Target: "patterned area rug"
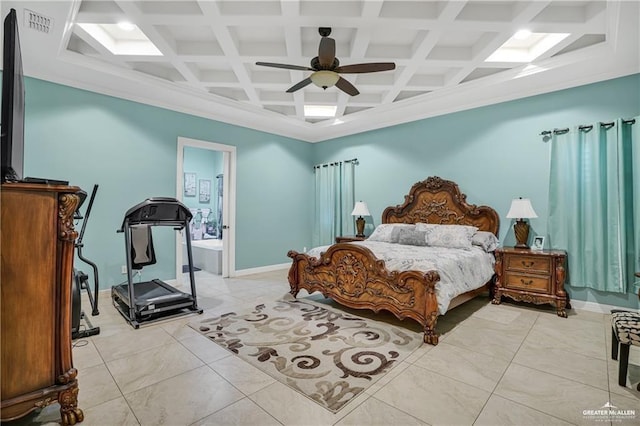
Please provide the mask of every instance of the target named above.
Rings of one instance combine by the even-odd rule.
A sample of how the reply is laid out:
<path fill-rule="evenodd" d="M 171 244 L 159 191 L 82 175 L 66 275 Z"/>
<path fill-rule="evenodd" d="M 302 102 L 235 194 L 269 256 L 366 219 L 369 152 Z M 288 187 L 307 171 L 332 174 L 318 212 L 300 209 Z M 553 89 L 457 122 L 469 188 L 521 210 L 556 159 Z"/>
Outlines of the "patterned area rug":
<path fill-rule="evenodd" d="M 285 301 L 281 300 L 265 305 L 258 305 L 252 312 L 242 313 L 232 312 L 190 324 L 190 326 L 210 339 L 271 376 L 313 400 L 332 412 L 336 412 L 346 404 L 378 380 L 422 343 L 422 334 L 394 327 L 384 323 L 358 317 L 298 300 Z"/>

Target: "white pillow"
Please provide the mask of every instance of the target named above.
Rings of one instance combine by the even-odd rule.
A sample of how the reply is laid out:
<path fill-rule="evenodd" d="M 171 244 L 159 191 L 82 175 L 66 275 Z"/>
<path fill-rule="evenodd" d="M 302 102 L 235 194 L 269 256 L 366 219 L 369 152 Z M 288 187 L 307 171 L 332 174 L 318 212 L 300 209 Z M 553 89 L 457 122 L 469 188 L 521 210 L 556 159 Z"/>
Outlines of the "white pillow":
<path fill-rule="evenodd" d="M 374 231 L 366 240 L 372 241 L 387 242 L 391 243 L 398 241 L 393 241 L 392 234 L 394 229 L 404 228 L 409 229 L 414 229 L 416 225 L 410 224 L 399 224 L 394 223 L 390 224 L 381 224 L 376 227 Z"/>
<path fill-rule="evenodd" d="M 479 228 L 473 226 L 461 225 L 445 225 L 418 223 L 415 228 L 420 231 L 426 231 L 426 241 L 428 246 L 432 246 L 452 248 L 457 248 L 469 250 L 472 248 L 472 238 Z"/>

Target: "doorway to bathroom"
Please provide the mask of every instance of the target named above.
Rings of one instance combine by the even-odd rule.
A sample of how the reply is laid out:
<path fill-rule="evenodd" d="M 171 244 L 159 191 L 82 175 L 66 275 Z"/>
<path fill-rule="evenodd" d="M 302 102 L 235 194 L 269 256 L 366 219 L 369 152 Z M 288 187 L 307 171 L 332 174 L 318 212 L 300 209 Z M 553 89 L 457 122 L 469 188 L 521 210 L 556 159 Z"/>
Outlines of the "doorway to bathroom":
<path fill-rule="evenodd" d="M 179 137 L 177 151 L 176 198 L 188 207 L 193 215 L 189 230 L 182 230 L 191 234 L 193 263 L 195 268 L 226 277 L 235 276 L 235 211 L 236 147 L 212 142 Z M 181 280 L 188 261 L 184 235 L 178 232 L 176 240 L 176 277 Z"/>

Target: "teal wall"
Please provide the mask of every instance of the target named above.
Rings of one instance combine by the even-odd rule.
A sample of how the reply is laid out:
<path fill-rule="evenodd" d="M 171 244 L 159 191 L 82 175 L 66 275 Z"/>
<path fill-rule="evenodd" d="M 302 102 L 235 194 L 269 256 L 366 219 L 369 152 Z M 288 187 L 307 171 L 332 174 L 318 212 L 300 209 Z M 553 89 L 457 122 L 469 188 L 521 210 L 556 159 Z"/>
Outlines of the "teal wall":
<path fill-rule="evenodd" d="M 511 221 L 505 218 L 512 199 L 519 196 L 530 198 L 539 218 L 531 220 L 531 235 L 546 235 L 546 227 L 550 144 L 544 142 L 539 132 L 556 128 L 563 128 L 596 121 L 608 121 L 620 117 L 632 117 L 640 114 L 640 74 L 622 78 L 422 120 L 314 144 L 314 159 L 317 164 L 357 157 L 360 163 L 356 170 L 356 199 L 366 201 L 372 216 L 368 220 L 369 232 L 379 221 L 384 207 L 403 203 L 405 195 L 413 183 L 434 175 L 457 182 L 470 203 L 490 205 L 498 211 L 501 219 L 500 238 L 504 245 L 513 245 L 515 241 Z M 638 307 L 638 298 L 636 294 L 616 295 L 569 287 L 572 298 L 621 306 Z"/>
<path fill-rule="evenodd" d="M 26 82 L 25 175 L 69 180 L 72 185 L 77 185 L 89 192 L 95 182 L 100 186 L 86 231 L 84 255 L 98 264 L 102 289 L 123 281 L 120 269 L 125 262 L 124 236 L 116 233 L 128 208 L 149 197 L 158 196 L 175 197 L 177 140 L 179 136 L 237 146 L 236 266 L 238 270 L 288 262 L 286 252 L 294 247 L 299 250 L 310 244 L 312 194 L 309 189 L 312 178 L 312 146 L 296 140 L 81 90 L 27 77 Z M 173 232 L 154 232 L 154 242 L 159 256 L 158 267 L 163 267 L 157 276 L 149 277 L 145 267 L 143 278 L 174 278 L 174 245 Z M 81 264 L 86 273 L 89 268 Z"/>
<path fill-rule="evenodd" d="M 175 196 L 176 150 L 178 136 L 237 146 L 236 266 L 238 270 L 288 262 L 286 251 L 310 246 L 313 197 L 313 164 L 357 157 L 361 161 L 356 172 L 356 198 L 366 201 L 372 214 L 368 224 L 369 231 L 378 221 L 385 206 L 400 204 L 412 184 L 434 174 L 458 182 L 471 203 L 492 205 L 502 219 L 500 238 L 506 246 L 515 243 L 511 223 L 505 216 L 513 197 L 529 197 L 540 218 L 531 220 L 531 235 L 546 235 L 549 146 L 539 134 L 544 130 L 640 114 L 640 74 L 627 77 L 418 121 L 314 144 L 309 144 L 287 138 L 33 79 L 26 80 L 26 130 L 25 175 L 64 179 L 89 191 L 94 183 L 101 184 L 85 239 L 85 256 L 98 262 L 103 289 L 121 281 L 120 267 L 124 262 L 123 236 L 115 233 L 127 208 L 150 196 Z M 637 296 L 605 294 L 577 288 L 568 288 L 572 298 L 621 306 L 638 307 Z M 155 246 L 167 245 L 171 248 L 165 258 L 173 258 L 173 241 L 170 235 L 161 235 Z M 173 260 L 164 274 L 173 277 Z"/>

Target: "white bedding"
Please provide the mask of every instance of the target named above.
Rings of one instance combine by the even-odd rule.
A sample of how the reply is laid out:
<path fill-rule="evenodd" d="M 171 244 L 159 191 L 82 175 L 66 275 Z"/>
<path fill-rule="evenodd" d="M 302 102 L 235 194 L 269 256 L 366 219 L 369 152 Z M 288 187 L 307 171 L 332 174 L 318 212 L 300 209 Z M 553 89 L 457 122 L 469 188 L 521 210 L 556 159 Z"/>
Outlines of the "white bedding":
<path fill-rule="evenodd" d="M 417 270 L 425 272 L 435 270 L 439 272 L 440 280 L 435 286 L 438 303 L 439 313 L 443 314 L 447 312 L 450 303 L 453 298 L 468 291 L 481 287 L 493 276 L 495 260 L 494 256 L 475 246 L 470 250 L 456 249 L 439 247 L 406 245 L 375 241 L 350 242 L 370 249 L 378 259 L 384 260 L 387 268 L 391 271 Z M 324 252 L 331 246 L 321 246 L 309 250 L 308 255 L 319 258 L 320 253 Z"/>

